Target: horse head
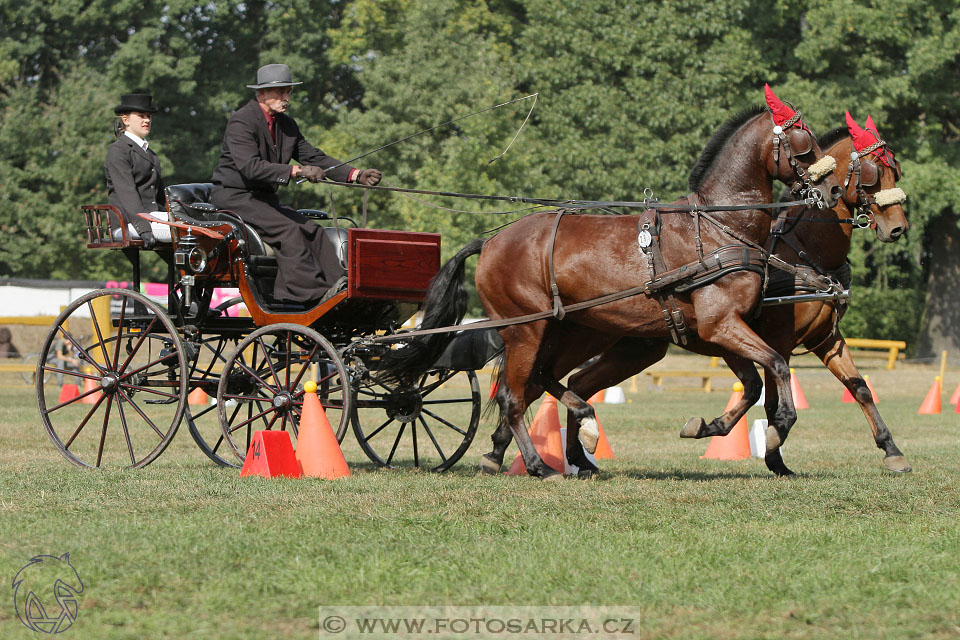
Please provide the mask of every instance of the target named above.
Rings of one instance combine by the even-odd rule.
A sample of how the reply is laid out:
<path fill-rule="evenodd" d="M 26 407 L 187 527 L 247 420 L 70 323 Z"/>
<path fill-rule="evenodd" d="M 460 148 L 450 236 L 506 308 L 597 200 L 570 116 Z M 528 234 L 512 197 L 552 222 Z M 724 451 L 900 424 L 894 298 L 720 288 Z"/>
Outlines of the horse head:
<path fill-rule="evenodd" d="M 771 176 L 789 185 L 792 193 L 799 198 L 814 197 L 819 207 L 834 207 L 842 194 L 842 188 L 833 173 L 836 166 L 835 159 L 823 153 L 811 128 L 803 121 L 800 111 L 783 102 L 774 93 L 766 83 L 764 88 L 767 107 L 772 123 L 772 138 L 764 150 L 765 163 Z"/>
<path fill-rule="evenodd" d="M 849 112 L 846 112 L 846 120 L 851 146 L 844 178 L 844 199 L 850 208 L 871 221 L 876 227 L 877 237 L 884 242 L 894 242 L 910 227 L 902 206 L 906 198 L 905 192 L 895 185 L 902 175 L 899 162 L 885 141 L 880 137 L 872 118 L 869 114 L 864 129 L 859 126 Z"/>

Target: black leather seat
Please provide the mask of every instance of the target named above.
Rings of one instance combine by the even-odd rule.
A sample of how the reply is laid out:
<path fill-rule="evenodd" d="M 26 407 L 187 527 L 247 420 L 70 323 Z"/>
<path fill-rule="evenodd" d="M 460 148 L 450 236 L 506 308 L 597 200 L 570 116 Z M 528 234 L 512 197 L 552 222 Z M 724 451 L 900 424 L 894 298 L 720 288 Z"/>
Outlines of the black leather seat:
<path fill-rule="evenodd" d="M 212 183 L 186 183 L 167 186 L 166 191 L 169 210 L 175 219 L 186 221 L 226 223 L 231 224 L 237 231 L 237 235 L 244 244 L 247 255 L 272 256 L 273 251 L 260 237 L 254 228 L 243 223 L 236 215 L 218 210 L 211 202 L 210 196 L 214 186 Z"/>

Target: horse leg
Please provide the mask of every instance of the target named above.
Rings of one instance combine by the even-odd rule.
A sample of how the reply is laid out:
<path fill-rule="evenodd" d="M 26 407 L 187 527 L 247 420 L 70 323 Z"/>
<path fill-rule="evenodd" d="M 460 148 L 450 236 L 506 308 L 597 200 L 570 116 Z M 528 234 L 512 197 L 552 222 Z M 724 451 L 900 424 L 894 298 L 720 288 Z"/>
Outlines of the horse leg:
<path fill-rule="evenodd" d="M 507 396 L 510 392 L 505 381 L 505 376 L 501 375 L 501 379 L 498 383 L 496 400 L 500 408 L 500 418 L 496 429 L 492 435 L 493 449 L 489 452 L 481 455 L 481 471 L 485 474 L 494 475 L 499 473 L 502 466 L 505 451 L 513 439 L 512 431 L 506 417 L 508 413 L 508 403 Z"/>
<path fill-rule="evenodd" d="M 725 361 L 743 385 L 743 395 L 736 405 L 719 417 L 714 419 L 708 424 L 700 417 L 690 418 L 680 432 L 680 438 L 701 438 L 713 436 L 726 436 L 759 398 L 763 387 L 760 377 L 751 361 L 733 354 L 728 353 L 723 356 Z"/>
<path fill-rule="evenodd" d="M 850 391 L 860 406 L 870 427 L 876 444 L 885 454 L 884 465 L 893 472 L 911 472 L 912 468 L 893 440 L 892 435 L 879 413 L 870 390 L 865 381 L 861 376 L 841 335 L 836 331 L 829 340 L 814 351 L 827 367 Z"/>
<path fill-rule="evenodd" d="M 768 413 L 768 425 L 766 433 L 765 465 L 774 473 L 780 476 L 793 475 L 783 462 L 779 449 L 797 418 L 790 387 L 790 373 L 786 361 L 780 354 L 765 343 L 746 323 L 738 314 L 731 313 L 720 319 L 718 323 L 707 332 L 702 332 L 701 337 L 713 344 L 731 353 L 761 364 L 775 383 L 777 403 L 773 413 Z M 768 394 L 773 385 L 768 385 Z"/>
<path fill-rule="evenodd" d="M 662 359 L 666 353 L 668 345 L 666 341 L 634 338 L 623 338 L 606 351 L 594 362 L 569 377 L 568 384 L 570 390 L 580 398 L 588 398 L 600 391 L 636 374 Z M 587 458 L 583 450 L 594 453 L 599 435 L 599 427 L 595 434 L 584 435 L 578 415 L 572 410 L 568 410 L 567 421 L 567 459 L 570 464 L 579 467 L 582 471 L 577 475 L 584 475 L 585 469 L 592 473 L 598 470 Z"/>
<path fill-rule="evenodd" d="M 522 325 L 516 325 L 501 331 L 505 346 L 505 363 L 500 385 L 497 396 L 501 411 L 501 423 L 506 422 L 517 444 L 529 475 L 547 479 L 555 477 L 562 478 L 562 473 L 553 469 L 544 463 L 533 444 L 524 422 L 524 412 L 543 392 L 544 388 L 533 379 L 533 373 L 537 365 L 537 355 L 540 351 L 547 323 L 541 321 Z M 498 424 L 498 431 L 502 428 Z"/>

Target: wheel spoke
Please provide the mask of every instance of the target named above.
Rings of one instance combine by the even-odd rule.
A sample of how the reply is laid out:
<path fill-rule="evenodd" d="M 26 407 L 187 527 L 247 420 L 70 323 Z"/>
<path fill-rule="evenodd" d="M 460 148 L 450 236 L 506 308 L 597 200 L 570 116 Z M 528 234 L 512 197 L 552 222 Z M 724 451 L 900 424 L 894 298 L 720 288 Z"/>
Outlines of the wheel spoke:
<path fill-rule="evenodd" d="M 420 416 L 419 419 L 422 425 L 428 436 L 432 442 L 436 450 L 444 463 L 447 461 L 447 457 L 443 451 L 441 447 L 429 426 L 422 416 Z"/>
<path fill-rule="evenodd" d="M 117 408 L 121 421 L 123 431 L 132 465 L 136 465 L 136 459 L 134 454 L 129 430 L 124 411 L 123 410 L 122 403 L 118 402 L 117 404 Z"/>
<path fill-rule="evenodd" d="M 407 423 L 401 423 L 401 426 L 399 430 L 389 455 L 386 461 L 388 465 L 391 464 L 394 455 L 397 449 L 401 439 Z"/>
<path fill-rule="evenodd" d="M 388 426 L 396 420 L 391 417 L 379 427 L 369 434 L 366 434 L 364 440 L 368 442 L 379 433 Z"/>
<path fill-rule="evenodd" d="M 131 348 L 126 357 L 123 364 L 117 369 L 117 373 L 121 373 L 125 371 L 127 367 L 139 351 L 145 340 L 152 332 L 153 328 L 159 319 L 155 315 L 150 321 L 146 328 L 142 329 L 135 345 Z"/>
<path fill-rule="evenodd" d="M 78 435 L 106 398 L 106 396 L 101 395 L 90 409 L 77 428 L 65 444 L 65 448 L 68 449 Z"/>
<path fill-rule="evenodd" d="M 426 405 L 452 404 L 459 403 L 473 403 L 473 398 L 457 398 L 455 399 L 448 399 L 428 400 L 424 400 L 422 404 Z"/>
<path fill-rule="evenodd" d="M 123 330 L 127 298 L 125 295 L 122 299 L 121 308 L 118 322 L 116 339 L 114 351 L 113 364 L 113 369 L 116 371 L 119 360 L 120 346 L 122 339 L 122 334 Z"/>
<path fill-rule="evenodd" d="M 106 409 L 104 415 L 100 440 L 97 453 L 96 464 L 97 469 L 101 466 L 102 457 L 111 408 L 114 395 L 108 398 Z"/>
<path fill-rule="evenodd" d="M 231 434 L 242 427 L 247 425 L 255 420 L 260 419 L 268 413 L 273 410 L 272 406 L 265 410 L 255 415 L 251 415 L 253 410 L 253 403 L 248 405 L 248 419 L 235 426 L 231 426 L 229 430 Z M 264 419 L 264 423 L 266 424 L 266 420 Z"/>
<path fill-rule="evenodd" d="M 101 375 L 105 375 L 106 371 L 100 364 L 96 362 L 88 350 L 83 347 L 64 329 L 62 325 L 58 325 L 57 329 L 74 347 L 78 352 L 84 356 L 83 359 L 96 368 Z"/>
<path fill-rule="evenodd" d="M 466 432 L 442 417 L 426 409 L 421 409 L 422 413 L 426 414 L 453 430 L 464 436 L 468 435 Z"/>
<path fill-rule="evenodd" d="M 134 409 L 141 417 L 157 434 L 162 440 L 164 435 L 156 426 L 153 421 L 149 418 L 123 389 L 120 389 L 119 393 Z"/>
<path fill-rule="evenodd" d="M 415 467 L 419 468 L 419 464 L 418 445 L 417 437 L 416 422 L 410 423 L 413 446 L 414 462 Z"/>
<path fill-rule="evenodd" d="M 94 310 L 91 298 L 91 300 L 87 302 L 87 304 L 91 319 L 101 350 L 103 357 L 103 363 L 105 367 L 110 361 L 100 327 L 100 323 Z"/>
<path fill-rule="evenodd" d="M 277 375 L 276 371 L 273 366 L 272 359 L 265 344 L 264 344 L 261 336 L 257 336 L 257 341 L 260 345 L 265 355 L 265 360 L 270 372 L 270 376 L 275 382 L 278 388 L 282 385 L 281 381 Z M 289 351 L 286 357 L 289 358 Z M 288 371 L 289 367 L 287 367 Z"/>

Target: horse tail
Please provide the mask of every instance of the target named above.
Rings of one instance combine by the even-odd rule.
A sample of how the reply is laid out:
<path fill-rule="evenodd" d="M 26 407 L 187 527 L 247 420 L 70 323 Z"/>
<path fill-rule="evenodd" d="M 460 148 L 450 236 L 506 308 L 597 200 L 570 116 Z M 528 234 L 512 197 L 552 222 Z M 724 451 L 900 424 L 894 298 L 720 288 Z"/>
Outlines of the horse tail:
<path fill-rule="evenodd" d="M 465 275 L 465 263 L 468 258 L 481 252 L 485 239 L 479 238 L 471 242 L 443 265 L 428 287 L 424 301 L 423 316 L 420 329 L 430 329 L 460 324 L 467 310 L 468 295 L 464 285 Z M 411 382 L 428 370 L 437 360 L 456 335 L 454 331 L 413 337 L 400 344 L 399 348 L 390 350 L 381 361 L 381 369 L 386 377 L 398 382 Z"/>

